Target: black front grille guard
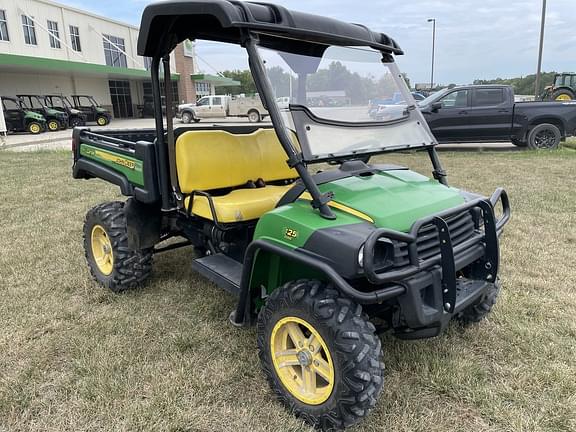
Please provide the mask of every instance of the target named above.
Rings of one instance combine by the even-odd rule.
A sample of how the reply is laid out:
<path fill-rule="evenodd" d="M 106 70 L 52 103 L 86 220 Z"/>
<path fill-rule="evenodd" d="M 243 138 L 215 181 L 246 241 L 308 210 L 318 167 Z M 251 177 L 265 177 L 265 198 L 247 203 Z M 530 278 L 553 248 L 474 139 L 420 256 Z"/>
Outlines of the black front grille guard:
<path fill-rule="evenodd" d="M 487 281 L 494 281 L 498 271 L 499 260 L 498 239 L 504 226 L 510 220 L 510 208 L 508 196 L 504 189 L 498 188 L 489 200 L 485 199 L 475 199 L 457 207 L 420 219 L 413 224 L 409 233 L 405 233 L 387 229 L 378 229 L 370 235 L 364 245 L 364 253 L 363 266 L 366 277 L 372 284 L 382 284 L 401 280 L 413 276 L 422 271 L 439 264 L 442 270 L 442 284 L 444 300 L 447 312 L 453 313 L 456 302 L 456 279 L 455 256 L 481 242 L 485 244 L 484 266 L 486 271 L 485 276 Z M 397 270 L 377 272 L 374 261 L 374 250 L 379 239 L 383 238 L 404 242 L 408 245 L 409 265 Z M 459 214 L 477 207 L 482 211 L 484 233 L 476 233 L 458 245 L 453 246 L 448 225 L 445 218 Z M 417 247 L 418 232 L 424 225 L 435 225 L 438 231 L 440 247 L 440 254 L 424 260 L 419 258 Z M 494 208 L 500 200 L 502 205 L 502 215 L 497 221 L 494 214 Z"/>

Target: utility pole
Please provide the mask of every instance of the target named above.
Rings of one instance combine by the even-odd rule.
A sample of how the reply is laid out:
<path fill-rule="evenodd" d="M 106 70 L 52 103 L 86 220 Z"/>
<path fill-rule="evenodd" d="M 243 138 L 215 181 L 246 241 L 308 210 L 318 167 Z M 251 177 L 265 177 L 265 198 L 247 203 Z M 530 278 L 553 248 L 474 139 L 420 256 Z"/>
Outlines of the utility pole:
<path fill-rule="evenodd" d="M 432 41 L 432 49 L 431 68 L 431 72 L 430 89 L 431 91 L 434 87 L 434 73 L 435 51 L 435 46 L 436 24 L 436 20 L 435 18 L 431 18 L 426 21 L 434 23 L 433 24 Z"/>
<path fill-rule="evenodd" d="M 542 7 L 541 27 L 540 32 L 540 37 L 539 50 L 537 71 L 535 83 L 535 97 L 537 98 L 540 92 L 539 92 L 541 76 L 541 71 L 543 51 L 544 37 L 547 0 L 543 0 Z"/>

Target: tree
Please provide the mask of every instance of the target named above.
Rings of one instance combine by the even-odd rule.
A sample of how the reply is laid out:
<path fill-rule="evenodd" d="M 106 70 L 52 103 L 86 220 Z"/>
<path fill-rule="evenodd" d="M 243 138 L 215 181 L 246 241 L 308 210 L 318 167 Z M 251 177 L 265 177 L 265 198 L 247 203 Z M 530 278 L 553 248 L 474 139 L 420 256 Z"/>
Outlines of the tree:
<path fill-rule="evenodd" d="M 220 88 L 220 92 L 224 94 L 230 94 L 235 95 L 243 93 L 248 95 L 257 93 L 256 88 L 250 70 L 227 70 L 221 74 L 226 77 L 241 82 L 240 86 L 225 86 Z"/>
<path fill-rule="evenodd" d="M 534 94 L 536 75 L 532 74 L 524 77 L 508 78 L 504 79 L 500 78 L 489 80 L 484 80 L 478 79 L 474 80 L 473 84 L 495 84 L 510 85 L 513 87 L 515 94 L 524 95 L 530 95 Z M 540 88 L 538 90 L 538 94 L 542 94 L 545 86 L 552 85 L 556 72 L 544 72 L 542 74 Z"/>

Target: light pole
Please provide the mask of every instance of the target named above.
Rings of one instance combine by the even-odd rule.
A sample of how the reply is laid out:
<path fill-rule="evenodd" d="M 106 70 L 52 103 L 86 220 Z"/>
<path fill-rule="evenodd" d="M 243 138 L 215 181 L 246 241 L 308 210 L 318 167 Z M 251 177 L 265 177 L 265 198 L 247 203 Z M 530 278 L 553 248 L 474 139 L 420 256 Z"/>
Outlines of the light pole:
<path fill-rule="evenodd" d="M 436 24 L 436 20 L 435 18 L 431 18 L 426 21 L 428 22 L 432 22 L 433 24 L 432 37 L 432 51 L 431 68 L 431 72 L 430 89 L 432 90 L 434 86 L 434 72 L 435 50 L 435 46 Z"/>
<path fill-rule="evenodd" d="M 545 27 L 546 9 L 547 0 L 543 0 L 542 9 L 541 25 L 540 34 L 540 39 L 539 50 L 537 71 L 535 83 L 535 95 L 536 99 L 539 95 L 539 92 L 541 76 L 541 69 L 543 52 L 544 34 Z"/>

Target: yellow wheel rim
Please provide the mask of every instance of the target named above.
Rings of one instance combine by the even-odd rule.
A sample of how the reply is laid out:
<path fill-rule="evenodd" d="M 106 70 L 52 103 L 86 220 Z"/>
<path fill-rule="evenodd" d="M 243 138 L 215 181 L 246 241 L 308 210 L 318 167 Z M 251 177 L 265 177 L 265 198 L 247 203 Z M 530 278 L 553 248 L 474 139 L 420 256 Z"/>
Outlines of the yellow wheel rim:
<path fill-rule="evenodd" d="M 50 121 L 48 124 L 48 128 L 52 131 L 53 131 L 57 130 L 59 126 L 57 122 L 55 121 Z"/>
<path fill-rule="evenodd" d="M 318 332 L 305 320 L 295 317 L 285 317 L 277 322 L 272 331 L 271 338 L 271 355 L 276 373 L 289 393 L 299 400 L 310 405 L 319 405 L 326 401 L 331 395 L 334 385 L 334 368 L 331 356 L 326 344 Z"/>
<path fill-rule="evenodd" d="M 565 94 L 561 94 L 556 97 L 556 100 L 561 101 L 569 101 L 573 99 L 570 96 L 570 95 Z"/>
<path fill-rule="evenodd" d="M 32 124 L 31 126 L 30 124 L 30 131 L 33 133 L 39 133 L 40 131 L 40 126 L 36 124 Z"/>
<path fill-rule="evenodd" d="M 97 124 L 101 126 L 104 126 L 106 123 L 106 119 L 102 117 L 99 117 L 97 120 Z"/>
<path fill-rule="evenodd" d="M 91 235 L 91 245 L 92 253 L 98 269 L 103 275 L 110 275 L 113 269 L 114 259 L 111 241 L 103 227 L 99 225 L 95 225 L 92 230 Z"/>

